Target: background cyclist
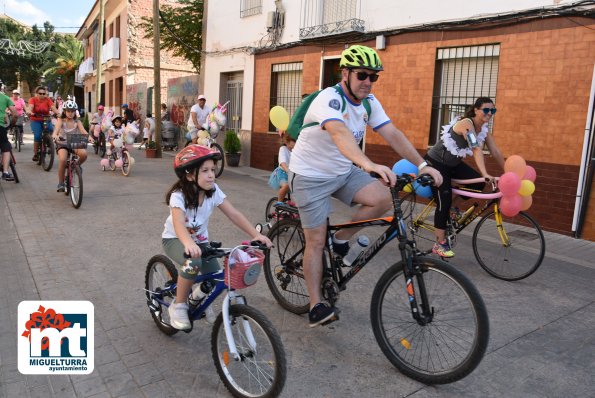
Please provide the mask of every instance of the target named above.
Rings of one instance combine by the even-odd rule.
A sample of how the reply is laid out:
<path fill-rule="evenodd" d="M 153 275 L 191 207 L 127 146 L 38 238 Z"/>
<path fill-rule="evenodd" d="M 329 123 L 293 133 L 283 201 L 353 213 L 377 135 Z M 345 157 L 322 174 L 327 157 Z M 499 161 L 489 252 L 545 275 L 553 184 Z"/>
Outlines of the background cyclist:
<path fill-rule="evenodd" d="M 439 186 L 443 179 L 438 171 L 428 166 L 402 132 L 394 126 L 379 102 L 370 92 L 383 68 L 380 58 L 374 50 L 366 46 L 354 45 L 342 52 L 340 63 L 342 70 L 342 80 L 337 86 L 341 94 L 334 88 L 326 88 L 314 99 L 305 115 L 304 124 L 316 121 L 317 125 L 303 129 L 292 152 L 289 180 L 293 198 L 298 206 L 306 243 L 304 258 L 304 272 L 310 300 L 309 327 L 333 321 L 337 311 L 321 302 L 322 258 L 326 235 L 326 220 L 331 211 L 331 195 L 348 205 L 361 204 L 353 217 L 354 221 L 381 216 L 392 207 L 390 192 L 385 185 L 395 185 L 396 177 L 389 167 L 372 162 L 362 151 L 358 145 L 362 139 L 367 125 L 371 126 L 376 133 L 380 134 L 397 153 L 418 166 L 433 177 Z M 349 238 L 356 232 L 356 228 L 338 232 L 333 238 L 333 246 L 336 253 L 344 256 L 349 250 Z M 371 108 L 369 117 L 361 101 L 367 97 Z M 379 173 L 384 184 L 368 175 L 372 171 Z M 345 111 L 341 112 L 344 98 L 347 102 Z"/>
<path fill-rule="evenodd" d="M 20 97 L 20 93 L 16 88 L 12 92 L 12 100 L 14 104 L 16 110 L 16 114 L 17 118 L 16 125 L 19 132 L 19 144 L 23 144 L 23 131 L 24 115 L 26 107 L 25 101 Z"/>
<path fill-rule="evenodd" d="M 8 108 L 12 115 L 16 115 L 16 110 L 13 101 L 6 95 L 2 92 L 0 92 L 0 147 L 2 155 L 2 164 L 3 168 L 2 179 L 8 181 L 13 181 L 14 177 L 10 172 L 10 158 L 11 156 L 10 151 L 12 147 L 8 139 L 7 132 L 7 128 L 10 123 L 6 117 L 6 109 Z"/>
<path fill-rule="evenodd" d="M 58 109 L 54 105 L 53 101 L 47 96 L 47 89 L 42 86 L 38 86 L 35 90 L 36 95 L 29 100 L 29 104 L 28 113 L 30 114 L 31 128 L 34 135 L 34 152 L 33 161 L 38 161 L 38 150 L 41 143 L 41 139 L 43 128 L 43 122 L 44 116 L 49 116 L 52 110 L 54 114 L 59 115 Z M 47 127 L 49 132 L 53 132 L 53 123 L 48 122 Z"/>

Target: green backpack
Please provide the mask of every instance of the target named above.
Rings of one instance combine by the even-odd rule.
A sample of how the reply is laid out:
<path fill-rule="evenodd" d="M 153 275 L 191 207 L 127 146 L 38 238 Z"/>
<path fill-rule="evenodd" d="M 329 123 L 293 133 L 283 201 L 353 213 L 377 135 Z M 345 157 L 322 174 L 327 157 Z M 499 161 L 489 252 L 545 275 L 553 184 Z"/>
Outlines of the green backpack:
<path fill-rule="evenodd" d="M 314 122 L 303 124 L 305 116 L 312 102 L 319 94 L 323 90 L 318 90 L 307 96 L 296 110 L 291 118 L 286 132 L 293 138 L 297 140 L 301 131 L 305 128 L 317 125 L 319 123 Z M 343 113 L 346 108 L 346 100 L 341 89 L 337 86 L 334 86 L 335 90 L 340 94 L 342 101 L 342 105 L 341 112 Z M 371 114 L 371 107 L 367 98 L 362 100 L 362 104 L 367 112 L 369 118 Z"/>

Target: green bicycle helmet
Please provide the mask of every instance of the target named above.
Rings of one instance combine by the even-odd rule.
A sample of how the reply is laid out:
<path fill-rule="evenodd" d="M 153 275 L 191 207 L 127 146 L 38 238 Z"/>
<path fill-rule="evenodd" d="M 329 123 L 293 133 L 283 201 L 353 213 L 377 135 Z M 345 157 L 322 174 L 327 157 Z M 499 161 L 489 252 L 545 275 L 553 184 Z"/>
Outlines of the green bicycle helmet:
<path fill-rule="evenodd" d="M 363 68 L 381 72 L 383 69 L 382 63 L 378 55 L 375 50 L 369 47 L 361 45 L 353 45 L 342 52 L 340 63 L 340 68 Z"/>

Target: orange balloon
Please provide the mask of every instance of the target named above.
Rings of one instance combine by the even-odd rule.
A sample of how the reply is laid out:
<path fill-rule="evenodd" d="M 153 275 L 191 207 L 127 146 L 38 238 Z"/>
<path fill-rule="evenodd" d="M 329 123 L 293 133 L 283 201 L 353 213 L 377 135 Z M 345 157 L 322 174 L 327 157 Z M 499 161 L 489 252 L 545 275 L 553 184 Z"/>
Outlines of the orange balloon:
<path fill-rule="evenodd" d="M 528 196 L 521 196 L 522 200 L 521 211 L 525 211 L 527 210 L 531 207 L 532 203 L 532 196 L 530 195 Z"/>
<path fill-rule="evenodd" d="M 520 179 L 523 179 L 526 169 L 526 163 L 524 159 L 520 156 L 516 155 L 513 155 L 506 159 L 504 167 L 505 172 L 512 172 L 518 175 Z"/>

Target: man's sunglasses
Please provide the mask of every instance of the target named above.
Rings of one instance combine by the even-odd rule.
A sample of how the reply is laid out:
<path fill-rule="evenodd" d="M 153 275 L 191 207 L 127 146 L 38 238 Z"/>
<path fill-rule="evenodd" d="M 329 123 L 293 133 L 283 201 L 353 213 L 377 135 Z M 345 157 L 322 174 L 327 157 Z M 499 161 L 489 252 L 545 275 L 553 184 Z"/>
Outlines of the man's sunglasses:
<path fill-rule="evenodd" d="M 41 93 L 43 92 L 39 92 L 36 94 L 42 95 L 46 95 L 46 93 L 45 92 Z"/>
<path fill-rule="evenodd" d="M 377 73 L 369 74 L 365 72 L 359 72 L 351 71 L 356 74 L 358 80 L 361 81 L 365 81 L 368 77 L 370 80 L 370 82 L 375 82 L 378 80 L 379 76 Z"/>
<path fill-rule="evenodd" d="M 484 115 L 488 115 L 490 112 L 493 115 L 495 115 L 497 111 L 497 109 L 495 108 L 483 108 L 482 110 L 484 114 Z"/>

